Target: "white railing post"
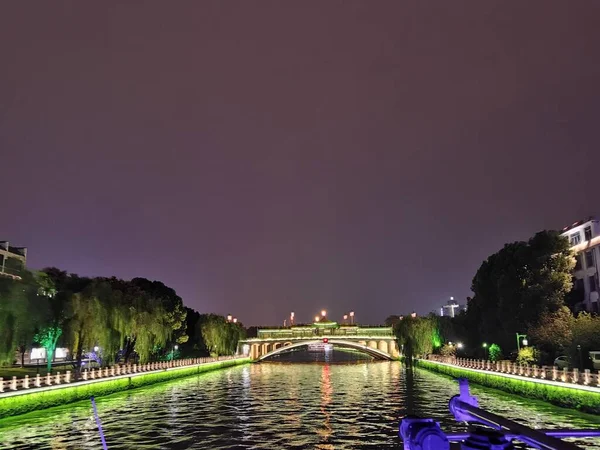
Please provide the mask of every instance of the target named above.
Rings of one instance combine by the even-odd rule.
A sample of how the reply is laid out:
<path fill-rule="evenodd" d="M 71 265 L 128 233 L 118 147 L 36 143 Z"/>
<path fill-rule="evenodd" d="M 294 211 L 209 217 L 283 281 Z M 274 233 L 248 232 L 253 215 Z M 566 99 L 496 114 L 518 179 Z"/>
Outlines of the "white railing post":
<path fill-rule="evenodd" d="M 65 377 L 65 381 L 66 383 L 70 383 L 71 381 L 71 371 L 67 371 Z"/>
<path fill-rule="evenodd" d="M 134 364 L 133 367 L 133 373 L 137 373 L 137 364 Z"/>
<path fill-rule="evenodd" d="M 584 383 L 585 385 L 589 385 L 590 383 L 590 369 L 585 369 L 584 372 Z"/>
<path fill-rule="evenodd" d="M 29 383 L 29 375 L 25 375 L 25 377 L 23 381 L 23 386 L 25 389 L 29 389 L 30 388 Z"/>
<path fill-rule="evenodd" d="M 88 377 L 88 371 L 86 368 L 83 372 L 83 380 L 87 381 Z"/>
<path fill-rule="evenodd" d="M 0 377 L 0 392 L 4 392 L 4 381 L 3 377 Z"/>
<path fill-rule="evenodd" d="M 41 387 L 41 378 L 39 373 L 37 374 L 36 375 L 35 387 Z"/>
<path fill-rule="evenodd" d="M 565 368 L 564 366 L 563 371 L 561 378 L 561 381 L 566 382 L 567 382 L 568 378 L 568 371 L 566 366 Z"/>
<path fill-rule="evenodd" d="M 552 371 L 552 380 L 555 381 L 558 379 L 558 368 L 557 366 L 553 366 Z"/>
<path fill-rule="evenodd" d="M 90 375 L 91 379 L 95 379 L 95 369 L 93 368 L 91 368 Z"/>
<path fill-rule="evenodd" d="M 55 384 L 57 385 L 61 384 L 60 372 L 57 372 L 56 376 L 55 374 Z"/>
<path fill-rule="evenodd" d="M 113 376 L 114 378 L 115 374 L 115 367 L 113 366 L 111 366 L 111 376 Z"/>
<path fill-rule="evenodd" d="M 546 378 L 546 374 L 547 366 L 542 366 L 541 368 L 541 372 L 540 377 L 541 379 L 545 379 Z"/>
<path fill-rule="evenodd" d="M 47 373 L 46 380 L 46 385 L 49 386 L 52 384 L 51 381 L 51 374 L 49 373 Z"/>
<path fill-rule="evenodd" d="M 17 389 L 17 377 L 15 376 L 13 376 L 11 382 L 11 390 L 16 391 Z"/>
<path fill-rule="evenodd" d="M 573 368 L 572 373 L 572 382 L 577 384 L 578 382 L 579 384 L 579 369 L 577 368 Z"/>

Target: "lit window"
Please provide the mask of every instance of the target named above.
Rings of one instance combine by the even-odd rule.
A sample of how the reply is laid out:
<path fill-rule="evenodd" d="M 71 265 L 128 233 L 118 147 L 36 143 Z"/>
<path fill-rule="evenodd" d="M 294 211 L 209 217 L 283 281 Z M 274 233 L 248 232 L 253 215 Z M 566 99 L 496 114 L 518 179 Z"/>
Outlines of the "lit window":
<path fill-rule="evenodd" d="M 570 236 L 570 242 L 572 246 L 579 244 L 581 242 L 581 238 L 580 233 L 575 233 Z"/>
<path fill-rule="evenodd" d="M 587 226 L 589 227 L 585 227 L 584 232 L 585 237 L 585 241 L 588 241 L 592 239 L 592 233 L 591 226 Z"/>

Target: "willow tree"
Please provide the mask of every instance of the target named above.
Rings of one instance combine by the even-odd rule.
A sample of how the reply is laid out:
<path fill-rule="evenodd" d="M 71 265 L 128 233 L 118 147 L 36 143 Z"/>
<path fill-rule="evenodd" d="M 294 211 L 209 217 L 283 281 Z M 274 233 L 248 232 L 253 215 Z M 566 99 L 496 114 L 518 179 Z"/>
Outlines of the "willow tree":
<path fill-rule="evenodd" d="M 38 287 L 35 275 L 27 271 L 22 271 L 20 280 L 4 277 L 0 278 L 0 332 L 0 364 L 12 364 L 15 356 L 15 351 L 19 351 L 21 364 L 23 365 L 25 352 L 31 345 L 36 330 L 45 314 L 47 306 L 46 298 L 38 295 Z"/>

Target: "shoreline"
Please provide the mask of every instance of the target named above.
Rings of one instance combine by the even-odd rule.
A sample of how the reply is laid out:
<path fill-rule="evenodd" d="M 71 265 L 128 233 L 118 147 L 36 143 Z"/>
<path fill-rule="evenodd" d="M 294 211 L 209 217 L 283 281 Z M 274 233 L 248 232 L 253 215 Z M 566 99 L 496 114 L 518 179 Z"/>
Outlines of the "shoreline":
<path fill-rule="evenodd" d="M 145 386 L 234 366 L 249 363 L 250 358 L 238 358 L 228 360 L 203 363 L 190 366 L 167 368 L 155 371 L 122 375 L 106 378 L 78 382 L 70 385 L 66 384 L 37 388 L 33 391 L 15 391 L 0 397 L 0 419 L 8 418 L 38 410 L 54 407 L 89 399 L 91 396 L 100 397 L 123 391 L 134 389 Z"/>

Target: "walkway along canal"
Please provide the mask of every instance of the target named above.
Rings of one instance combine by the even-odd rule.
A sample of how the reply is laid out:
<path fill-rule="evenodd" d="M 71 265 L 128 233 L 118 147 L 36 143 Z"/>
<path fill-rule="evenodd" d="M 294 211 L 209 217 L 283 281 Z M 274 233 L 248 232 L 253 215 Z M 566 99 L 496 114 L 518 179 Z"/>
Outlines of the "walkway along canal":
<path fill-rule="evenodd" d="M 265 363 L 241 365 L 97 398 L 98 409 L 109 449 L 227 449 L 236 448 L 273 449 L 376 449 L 403 448 L 397 435 L 399 421 L 409 413 L 437 419 L 445 431 L 465 432 L 464 426 L 456 422 L 448 411 L 448 399 L 458 392 L 456 382 L 449 378 L 417 368 L 412 370 L 397 362 L 358 362 L 331 364 Z M 65 406 L 31 413 L 0 421 L 0 448 L 69 449 L 100 449 L 100 443 L 89 400 Z M 473 385 L 472 391 L 485 409 L 539 428 L 596 428 L 600 421 L 597 417 Z M 600 449 L 599 441 L 579 439 L 577 444 L 588 449 Z"/>
<path fill-rule="evenodd" d="M 600 391 L 598 375 L 586 370 L 583 374 L 576 371 L 559 370 L 555 367 L 522 366 L 505 362 L 492 364 L 488 361 L 471 360 L 442 357 L 432 355 L 429 360 L 416 360 L 416 365 L 422 368 L 454 377 L 463 377 L 481 385 L 525 396 L 529 398 L 547 401 L 560 406 L 578 409 L 593 413 L 600 414 Z"/>
<path fill-rule="evenodd" d="M 222 368 L 250 362 L 249 358 L 224 356 L 217 358 L 199 358 L 151 363 L 140 365 L 121 365 L 88 370 L 84 371 L 80 379 L 74 380 L 69 373 L 52 375 L 48 374 L 43 377 L 38 376 L 32 380 L 27 377 L 19 379 L 15 376 L 9 381 L 0 380 L 0 418 L 6 417 L 86 399 L 95 396 L 105 395 L 120 391 Z"/>

